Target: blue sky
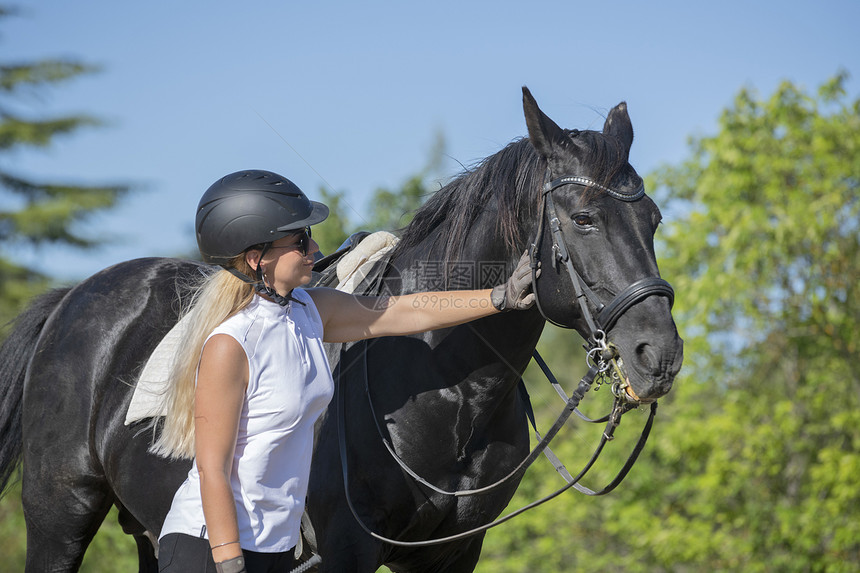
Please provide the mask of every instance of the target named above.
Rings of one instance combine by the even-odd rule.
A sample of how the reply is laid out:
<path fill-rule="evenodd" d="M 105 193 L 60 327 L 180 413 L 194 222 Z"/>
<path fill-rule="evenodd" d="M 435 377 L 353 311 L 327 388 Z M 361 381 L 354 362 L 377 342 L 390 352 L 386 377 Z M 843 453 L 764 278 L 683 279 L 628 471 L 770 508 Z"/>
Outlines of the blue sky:
<path fill-rule="evenodd" d="M 77 3 L 42 0 L 21 5 L 22 15 L 0 22 L 0 62 L 69 56 L 102 66 L 104 71 L 16 103 L 21 111 L 39 116 L 86 111 L 110 122 L 107 128 L 83 131 L 47 149 L 2 156 L 3 167 L 27 176 L 85 183 L 129 182 L 139 189 L 116 209 L 90 220 L 87 231 L 110 239 L 106 247 L 83 253 L 49 247 L 34 251 L 14 247 L 17 260 L 66 280 L 83 278 L 113 263 L 141 256 L 169 256 L 193 249 L 193 214 L 201 194 L 217 178 L 235 170 L 260 167 L 286 175 L 313 197 L 321 186 L 345 193 L 352 220 L 360 224 L 376 187 L 395 188 L 426 165 L 437 133 L 444 135 L 447 155 L 442 175 L 450 176 L 525 134 L 520 87 L 527 84 L 544 111 L 564 127 L 600 129 L 607 109 L 625 99 L 637 133 L 630 160 L 641 173 L 686 157 L 688 136 L 714 133 L 718 116 L 743 86 L 768 96 L 783 79 L 812 90 L 842 69 L 849 72 L 848 93 L 857 98 L 860 69 L 860 2 L 579 2 L 575 1 L 293 2 L 121 2 L 98 0 Z"/>

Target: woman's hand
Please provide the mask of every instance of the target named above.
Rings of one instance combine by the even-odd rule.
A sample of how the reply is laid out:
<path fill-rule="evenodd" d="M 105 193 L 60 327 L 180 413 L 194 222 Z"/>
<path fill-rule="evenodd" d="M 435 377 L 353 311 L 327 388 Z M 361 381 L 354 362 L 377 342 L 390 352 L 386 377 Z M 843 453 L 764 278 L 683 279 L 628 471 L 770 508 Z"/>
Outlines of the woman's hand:
<path fill-rule="evenodd" d="M 529 254 L 527 250 L 521 257 L 515 269 L 506 283 L 497 286 L 492 289 L 491 299 L 494 307 L 501 311 L 512 310 L 526 310 L 535 304 L 535 295 L 532 291 L 532 278 Z M 540 267 L 536 272 L 536 277 L 540 275 Z"/>

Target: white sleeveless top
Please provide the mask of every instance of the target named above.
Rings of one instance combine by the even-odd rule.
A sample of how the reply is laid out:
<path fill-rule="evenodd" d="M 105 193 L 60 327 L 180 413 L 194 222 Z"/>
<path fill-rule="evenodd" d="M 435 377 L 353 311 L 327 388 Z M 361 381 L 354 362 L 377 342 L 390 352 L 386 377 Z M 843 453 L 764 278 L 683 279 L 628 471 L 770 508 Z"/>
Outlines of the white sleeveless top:
<path fill-rule="evenodd" d="M 240 543 L 243 549 L 260 552 L 284 552 L 297 545 L 307 489 L 314 438 L 314 424 L 332 398 L 334 387 L 332 377 L 322 343 L 323 327 L 320 316 L 310 296 L 304 290 L 296 289 L 292 295 L 305 306 L 292 301 L 286 308 L 257 296 L 248 307 L 226 321 L 209 335 L 228 334 L 241 344 L 249 361 L 249 382 L 241 415 L 231 475 L 232 488 L 236 503 Z M 199 474 L 195 460 L 186 480 L 176 494 L 160 534 L 180 533 L 207 538 L 200 491 Z"/>

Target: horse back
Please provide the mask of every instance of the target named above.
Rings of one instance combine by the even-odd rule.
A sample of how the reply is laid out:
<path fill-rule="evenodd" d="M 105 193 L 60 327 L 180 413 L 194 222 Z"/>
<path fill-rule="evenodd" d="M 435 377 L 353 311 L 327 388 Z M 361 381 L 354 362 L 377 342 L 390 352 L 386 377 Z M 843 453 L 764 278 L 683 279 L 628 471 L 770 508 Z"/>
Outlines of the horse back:
<path fill-rule="evenodd" d="M 127 427 L 124 420 L 138 375 L 158 343 L 178 320 L 183 294 L 199 275 L 201 267 L 196 263 L 171 259 L 148 258 L 130 261 L 110 267 L 78 284 L 64 297 L 46 323 L 36 346 L 24 387 L 23 434 L 25 485 L 39 482 L 49 472 L 58 472 L 110 497 L 122 508 L 128 509 L 140 523 L 151 522 L 157 528 L 169 508 L 170 498 L 187 470 L 187 463 L 170 463 L 146 452 L 152 438 L 152 431 L 140 425 Z"/>

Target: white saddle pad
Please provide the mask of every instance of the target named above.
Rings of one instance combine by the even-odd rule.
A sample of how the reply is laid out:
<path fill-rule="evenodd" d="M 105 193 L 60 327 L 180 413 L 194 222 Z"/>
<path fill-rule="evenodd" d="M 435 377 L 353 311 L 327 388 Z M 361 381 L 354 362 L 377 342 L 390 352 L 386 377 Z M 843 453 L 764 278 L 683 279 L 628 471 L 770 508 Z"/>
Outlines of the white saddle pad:
<path fill-rule="evenodd" d="M 188 320 L 183 317 L 165 336 L 158 345 L 144 367 L 135 388 L 125 419 L 125 425 L 129 425 L 134 422 L 146 418 L 165 415 L 164 409 L 163 396 L 167 389 L 169 374 L 172 361 L 178 350 L 180 342 L 187 328 Z"/>
<path fill-rule="evenodd" d="M 373 264 L 387 254 L 397 243 L 399 239 L 389 232 L 379 231 L 368 236 L 361 241 L 356 248 L 345 255 L 338 261 L 337 268 L 338 284 L 337 289 L 349 293 L 353 292 L 356 286 L 362 281 L 373 266 Z"/>

